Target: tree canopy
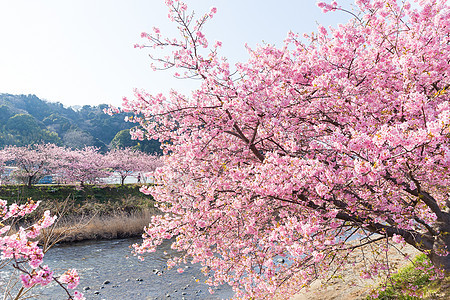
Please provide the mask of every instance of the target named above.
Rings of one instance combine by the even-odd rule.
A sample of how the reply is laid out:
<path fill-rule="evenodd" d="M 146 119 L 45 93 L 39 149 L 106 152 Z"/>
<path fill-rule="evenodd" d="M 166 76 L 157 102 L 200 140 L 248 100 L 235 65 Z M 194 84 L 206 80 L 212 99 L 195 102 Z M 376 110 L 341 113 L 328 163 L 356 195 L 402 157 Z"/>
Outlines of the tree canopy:
<path fill-rule="evenodd" d="M 270 298 L 275 294 L 287 298 L 315 278 L 339 271 L 351 251 L 370 242 L 380 252 L 399 243 L 408 243 L 428 255 L 436 267 L 450 271 L 450 220 L 448 195 L 450 156 L 450 112 L 448 90 L 450 86 L 450 8 L 445 0 L 425 0 L 413 5 L 407 1 L 383 0 L 356 0 L 357 10 L 347 10 L 335 2 L 318 4 L 325 11 L 345 10 L 354 16 L 348 23 L 328 28 L 322 26 L 304 42 L 300 36 L 290 32 L 283 47 L 264 45 L 249 50 L 249 60 L 232 66 L 219 54 L 221 42 L 210 43 L 204 33 L 204 25 L 216 14 L 216 8 L 196 18 L 181 1 L 166 0 L 170 18 L 179 29 L 179 37 L 166 37 L 158 27 L 150 33 L 142 33 L 143 43 L 136 48 L 168 48 L 174 50 L 170 57 L 159 57 L 156 51 L 151 52 L 155 70 L 175 68 L 175 77 L 201 79 L 201 87 L 188 96 L 172 91 L 168 97 L 136 90 L 134 99 L 124 99 L 123 110 L 137 114 L 134 119 L 145 129 L 131 132 L 137 138 L 155 138 L 164 141 L 164 166 L 157 171 L 156 184 L 142 190 L 152 194 L 166 214 L 154 217 L 147 228 L 143 244 L 135 246 L 138 253 L 153 251 L 165 240 L 176 237 L 171 246 L 183 252 L 167 262 L 170 267 L 189 258 L 206 266 L 204 270 L 211 285 L 227 282 L 235 289 L 236 295 L 251 298 Z M 390 269 L 384 264 L 368 260 L 360 273 L 367 278 Z M 345 243 L 350 239 L 361 242 L 351 244 Z M 382 239 L 382 245 L 373 243 Z"/>
<path fill-rule="evenodd" d="M 161 143 L 157 140 L 150 139 L 141 139 L 143 140 L 133 139 L 129 129 L 125 129 L 118 132 L 113 139 L 110 144 L 112 148 L 117 149 L 131 148 L 147 153 L 152 154 L 156 154 L 161 155 L 162 151 L 160 147 Z"/>

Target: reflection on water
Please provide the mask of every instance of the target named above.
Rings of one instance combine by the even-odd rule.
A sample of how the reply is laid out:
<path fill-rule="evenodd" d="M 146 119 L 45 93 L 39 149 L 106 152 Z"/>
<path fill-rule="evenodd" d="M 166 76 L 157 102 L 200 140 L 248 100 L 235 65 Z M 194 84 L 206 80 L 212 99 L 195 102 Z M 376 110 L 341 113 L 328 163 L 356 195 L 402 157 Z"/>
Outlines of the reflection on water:
<path fill-rule="evenodd" d="M 217 288 L 212 296 L 208 291 L 208 286 L 204 283 L 205 277 L 201 274 L 199 265 L 186 264 L 184 273 L 178 273 L 175 268 L 171 270 L 165 270 L 168 256 L 164 255 L 164 250 L 169 255 L 174 252 L 170 247 L 169 243 L 162 245 L 160 249 L 154 253 L 147 254 L 144 261 L 140 261 L 137 257 L 131 255 L 130 245 L 140 241 L 140 239 L 124 239 L 112 241 L 91 241 L 79 243 L 72 245 L 63 245 L 50 249 L 45 256 L 44 261 L 58 274 L 63 273 L 68 267 L 77 269 L 81 279 L 77 289 L 84 293 L 86 299 L 115 299 L 119 297 L 125 300 L 159 299 L 228 299 L 234 294 L 228 285 Z M 53 300 L 66 299 L 64 291 L 53 283 L 52 286 L 36 290 L 40 295 L 32 299 L 48 299 Z"/>

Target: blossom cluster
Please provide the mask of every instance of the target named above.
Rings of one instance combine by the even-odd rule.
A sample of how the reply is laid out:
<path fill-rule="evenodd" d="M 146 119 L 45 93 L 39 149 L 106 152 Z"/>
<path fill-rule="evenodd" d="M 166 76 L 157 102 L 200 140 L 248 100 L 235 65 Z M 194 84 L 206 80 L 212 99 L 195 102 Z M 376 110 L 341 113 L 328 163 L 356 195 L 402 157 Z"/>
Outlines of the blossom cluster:
<path fill-rule="evenodd" d="M 36 239 L 44 229 L 50 227 L 56 221 L 56 216 L 51 216 L 49 211 L 45 211 L 43 216 L 36 223 L 26 227 L 19 227 L 18 232 L 13 232 L 10 224 L 13 224 L 23 217 L 31 213 L 38 207 L 39 203 L 31 200 L 24 204 L 12 204 L 8 206 L 6 200 L 0 200 L 0 259 L 19 271 L 21 282 L 24 288 L 29 289 L 37 285 L 45 286 L 53 281 L 58 281 L 58 278 L 54 276 L 54 272 L 46 265 L 43 265 L 44 251 L 40 248 Z M 70 270 L 60 277 L 59 282 L 67 284 L 67 289 L 73 289 L 78 285 L 79 279 L 76 270 Z M 68 298 L 79 300 L 85 299 L 82 293 L 76 292 L 72 296 L 66 289 Z M 5 294 L 12 291 L 2 290 Z"/>

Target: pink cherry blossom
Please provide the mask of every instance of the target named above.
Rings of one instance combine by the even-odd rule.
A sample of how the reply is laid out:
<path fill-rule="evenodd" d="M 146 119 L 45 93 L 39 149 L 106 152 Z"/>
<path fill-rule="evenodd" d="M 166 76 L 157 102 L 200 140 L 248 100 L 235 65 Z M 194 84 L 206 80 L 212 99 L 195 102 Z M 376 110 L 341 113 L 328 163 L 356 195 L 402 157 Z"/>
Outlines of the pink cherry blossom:
<path fill-rule="evenodd" d="M 394 234 L 392 238 L 392 241 L 396 243 L 400 243 L 404 242 L 404 240 L 402 236 L 395 234 Z"/>
<path fill-rule="evenodd" d="M 76 300 L 86 300 L 86 299 L 83 294 L 77 291 L 76 292 L 75 290 L 73 299 Z"/>
<path fill-rule="evenodd" d="M 29 240 L 31 238 L 35 239 L 39 236 L 41 229 L 46 228 L 52 225 L 57 217 L 51 216 L 49 211 L 45 211 L 43 216 L 38 222 L 27 227 L 19 227 L 17 232 L 11 233 L 9 230 L 11 226 L 4 226 L 5 223 L 15 224 L 18 219 L 33 212 L 40 203 L 29 200 L 24 204 L 12 204 L 8 207 L 5 200 L 0 200 L 0 226 L 4 227 L 0 231 L 0 259 L 3 260 L 2 265 L 8 264 L 19 272 L 18 276 L 23 287 L 28 289 L 38 285 L 45 286 L 52 282 L 58 280 L 54 275 L 54 273 L 48 266 L 43 264 L 44 258 L 44 253 L 43 249 L 39 247 L 38 242 Z M 66 274 L 66 279 L 63 274 L 61 282 L 68 283 L 68 289 L 74 289 L 78 283 L 79 278 L 75 270 L 69 270 Z M 65 287 L 61 285 L 66 292 L 69 299 L 83 299 L 82 294 L 75 292 L 73 298 Z M 0 290 L 5 294 L 13 295 L 9 285 L 0 286 Z M 21 295 L 17 294 L 17 299 Z"/>
<path fill-rule="evenodd" d="M 197 18 L 172 1 L 168 2 L 170 19 L 180 31 L 180 38 L 152 35 L 144 37 L 145 49 L 162 48 L 173 49 L 172 55 L 161 57 L 150 49 L 155 70 L 172 70 L 185 78 L 196 78 L 199 86 L 188 95 L 173 91 L 165 95 L 135 91 L 135 99 L 124 100 L 122 111 L 136 114 L 131 120 L 142 126 L 132 134 L 137 139 L 159 139 L 165 154 L 162 158 L 163 166 L 154 171 L 155 184 L 140 188 L 142 192 L 153 195 L 162 214 L 154 217 L 146 228 L 142 244 L 134 246 L 137 254 L 153 251 L 165 240 L 171 240 L 172 248 L 181 252 L 167 263 L 171 268 L 187 260 L 204 265 L 208 285 L 218 285 L 226 282 L 232 286 L 237 298 L 288 298 L 317 277 L 324 278 L 343 267 L 355 245 L 345 242 L 351 238 L 371 245 L 376 253 L 386 253 L 392 243 L 405 242 L 426 253 L 435 266 L 450 270 L 450 238 L 440 232 L 448 232 L 450 216 L 448 210 L 450 109 L 449 105 L 450 65 L 450 8 L 446 0 L 425 0 L 413 5 L 406 1 L 382 0 L 357 0 L 355 8 L 345 8 L 335 1 L 318 3 L 324 12 L 348 12 L 353 17 L 347 23 L 325 28 L 321 27 L 304 41 L 291 32 L 282 47 L 266 44 L 248 49 L 249 60 L 232 65 L 220 55 L 217 43 L 209 47 L 205 26 L 210 19 L 208 13 Z M 365 279 L 387 273 L 388 267 L 368 258 L 360 273 Z M 283 257 L 288 263 L 277 263 L 277 257 Z M 387 242 L 375 243 L 381 237 Z"/>
<path fill-rule="evenodd" d="M 105 154 L 104 158 L 105 162 L 105 166 L 113 170 L 119 174 L 121 178 L 121 184 L 123 185 L 126 178 L 132 174 L 139 172 L 142 173 L 147 173 L 153 171 L 161 165 L 159 158 L 156 156 L 146 154 L 140 151 L 135 150 L 128 148 L 123 149 L 114 149 Z"/>
<path fill-rule="evenodd" d="M 73 289 L 76 288 L 79 282 L 79 277 L 77 272 L 76 269 L 69 269 L 69 270 L 64 273 L 64 274 L 60 276 L 59 280 L 63 283 L 65 283 L 67 284 L 69 289 Z"/>

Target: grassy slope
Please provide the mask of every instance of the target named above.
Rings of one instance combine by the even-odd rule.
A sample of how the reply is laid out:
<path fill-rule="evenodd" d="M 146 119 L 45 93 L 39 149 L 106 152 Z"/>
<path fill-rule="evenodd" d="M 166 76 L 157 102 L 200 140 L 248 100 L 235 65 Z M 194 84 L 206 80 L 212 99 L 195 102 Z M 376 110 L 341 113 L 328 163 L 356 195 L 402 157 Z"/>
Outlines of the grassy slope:
<path fill-rule="evenodd" d="M 9 203 L 18 201 L 20 202 L 25 200 L 30 197 L 34 200 L 47 200 L 60 201 L 69 197 L 73 199 L 77 203 L 81 203 L 87 200 L 94 200 L 97 202 L 103 203 L 109 201 L 116 201 L 121 199 L 125 196 L 133 196 L 150 198 L 139 192 L 140 185 L 130 184 L 125 186 L 117 185 L 86 185 L 83 189 L 75 185 L 36 185 L 29 188 L 23 185 L 0 185 L 0 199 L 8 200 Z"/>
<path fill-rule="evenodd" d="M 430 274 L 430 269 L 431 263 L 425 254 L 420 254 L 414 259 L 412 263 L 399 270 L 397 274 L 393 275 L 391 279 L 385 284 L 385 289 L 378 287 L 378 297 L 368 297 L 367 299 L 389 300 L 392 299 L 406 300 L 421 299 L 450 299 L 450 277 L 448 274 L 445 278 L 432 280 Z M 416 296 L 411 295 L 411 291 L 416 291 Z"/>
<path fill-rule="evenodd" d="M 56 207 L 67 199 L 70 207 L 69 212 L 76 214 L 82 213 L 87 214 L 91 210 L 97 214 L 106 214 L 119 211 L 125 212 L 140 211 L 146 208 L 153 208 L 154 201 L 152 197 L 145 195 L 139 191 L 139 185 L 135 184 L 122 185 L 104 185 L 100 186 L 92 185 L 86 185 L 83 189 L 75 185 L 37 185 L 30 188 L 22 185 L 18 185 L 0 186 L 0 199 L 7 200 L 9 204 L 16 202 L 20 203 L 24 202 L 29 198 L 35 201 L 42 200 L 41 207 L 55 211 Z"/>

